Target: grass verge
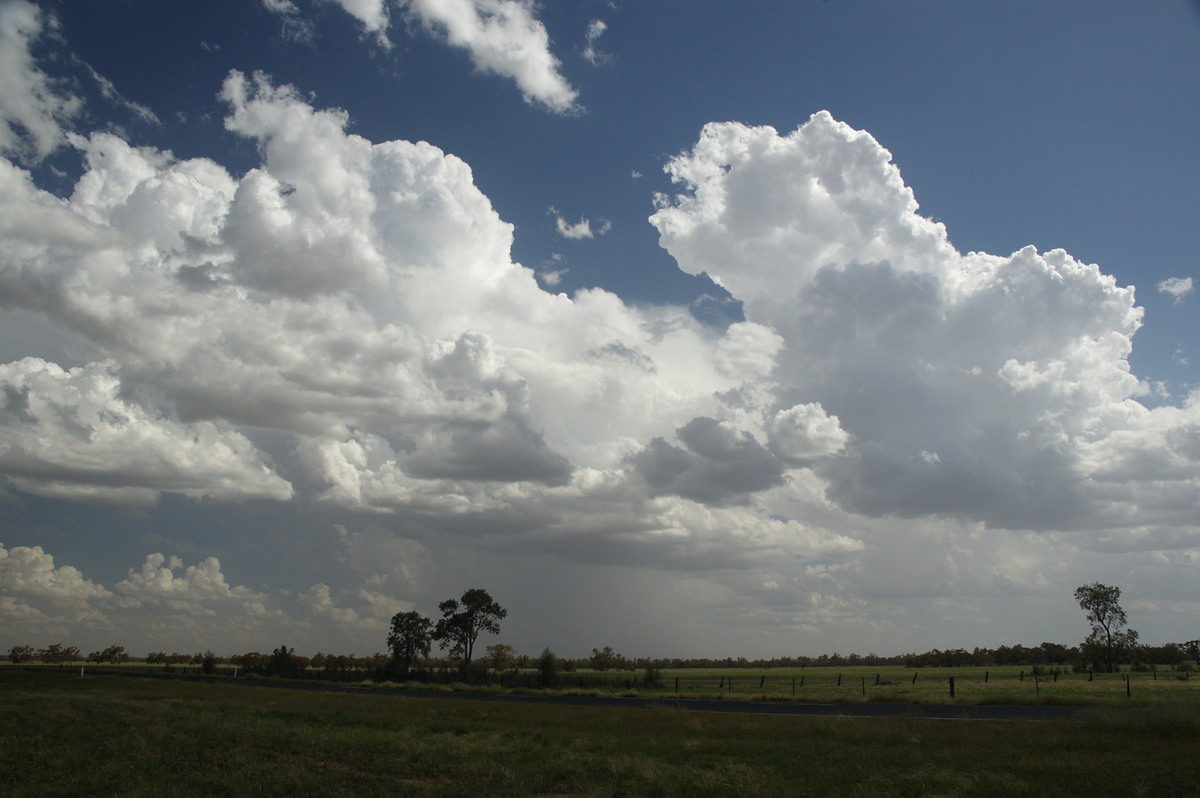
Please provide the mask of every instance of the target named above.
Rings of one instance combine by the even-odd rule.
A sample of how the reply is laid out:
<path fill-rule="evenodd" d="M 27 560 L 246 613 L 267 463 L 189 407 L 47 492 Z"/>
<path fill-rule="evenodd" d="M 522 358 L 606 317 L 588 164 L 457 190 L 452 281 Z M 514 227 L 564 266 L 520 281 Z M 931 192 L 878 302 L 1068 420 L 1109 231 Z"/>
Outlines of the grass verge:
<path fill-rule="evenodd" d="M 101 795 L 143 796 L 239 795 L 752 796 L 1004 795 L 1200 796 L 1200 714 L 1191 706 L 1122 711 L 1097 710 L 1080 723 L 1034 722 L 932 722 L 906 718 L 872 719 L 776 717 L 483 702 L 239 688 L 234 685 L 12 672 L 0 673 L 0 702 L 7 718 L 0 728 L 0 794 L 7 796 Z"/>

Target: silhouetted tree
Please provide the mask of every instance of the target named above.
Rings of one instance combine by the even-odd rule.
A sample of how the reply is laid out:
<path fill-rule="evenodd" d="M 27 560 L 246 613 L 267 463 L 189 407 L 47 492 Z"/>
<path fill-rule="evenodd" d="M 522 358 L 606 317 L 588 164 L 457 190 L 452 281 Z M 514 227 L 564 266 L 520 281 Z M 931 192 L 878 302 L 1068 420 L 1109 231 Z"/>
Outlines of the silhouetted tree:
<path fill-rule="evenodd" d="M 267 663 L 266 669 L 268 674 L 288 678 L 294 678 L 300 675 L 307 664 L 307 660 L 296 656 L 293 649 L 283 645 L 273 651 Z"/>
<path fill-rule="evenodd" d="M 474 644 L 481 632 L 500 633 L 499 621 L 507 616 L 507 610 L 497 603 L 486 590 L 476 588 L 465 591 L 459 600 L 449 599 L 440 603 L 439 608 L 443 616 L 437 623 L 432 637 L 443 648 L 449 648 L 451 657 L 462 657 L 464 671 L 468 669 L 472 658 Z"/>
<path fill-rule="evenodd" d="M 387 644 L 394 660 L 401 665 L 403 675 L 407 676 L 413 662 L 418 658 L 428 657 L 430 653 L 432 628 L 431 622 L 426 616 L 414 611 L 396 613 L 392 618 L 390 632 L 387 639 Z"/>
<path fill-rule="evenodd" d="M 1127 615 L 1119 603 L 1121 591 L 1119 587 L 1109 586 L 1097 582 L 1079 587 L 1074 591 L 1074 596 L 1080 607 L 1085 610 L 1092 629 L 1082 646 L 1086 658 L 1102 666 L 1106 672 L 1114 672 L 1120 656 L 1137 644 L 1138 632 L 1127 628 Z"/>

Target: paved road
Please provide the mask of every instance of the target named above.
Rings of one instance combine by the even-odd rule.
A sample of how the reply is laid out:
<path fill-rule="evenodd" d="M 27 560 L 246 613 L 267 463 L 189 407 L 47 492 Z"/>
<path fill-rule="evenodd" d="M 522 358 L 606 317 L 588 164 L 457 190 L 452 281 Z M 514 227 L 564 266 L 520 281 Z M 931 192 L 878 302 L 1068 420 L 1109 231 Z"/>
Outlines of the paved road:
<path fill-rule="evenodd" d="M 857 703 L 835 702 L 773 701 L 655 698 L 644 697 L 630 698 L 607 696 L 562 696 L 520 695 L 478 692 L 456 692 L 344 686 L 334 684 L 255 680 L 233 682 L 240 686 L 385 695 L 413 699 L 527 703 L 563 706 L 612 707 L 641 709 L 668 709 L 689 711 L 801 716 L 833 716 L 863 718 L 906 717 L 934 720 L 1076 720 L 1086 708 L 1042 705 L 914 704 L 869 702 Z"/>
<path fill-rule="evenodd" d="M 1085 707 L 1040 705 L 916 704 L 873 702 L 829 702 L 693 699 L 679 699 L 668 696 L 646 697 L 527 695 L 467 691 L 457 692 L 355 686 L 335 683 L 280 680 L 214 678 L 198 675 L 137 672 L 131 669 L 120 672 L 101 671 L 107 675 L 209 682 L 247 688 L 282 689 L 369 695 L 380 695 L 410 699 L 526 703 L 561 706 L 606 707 L 638 709 L 667 709 L 687 711 L 798 716 L 825 716 L 863 718 L 906 717 L 934 720 L 1078 720 L 1082 713 L 1096 711 Z M 74 670 L 62 670 L 64 675 L 71 675 Z"/>

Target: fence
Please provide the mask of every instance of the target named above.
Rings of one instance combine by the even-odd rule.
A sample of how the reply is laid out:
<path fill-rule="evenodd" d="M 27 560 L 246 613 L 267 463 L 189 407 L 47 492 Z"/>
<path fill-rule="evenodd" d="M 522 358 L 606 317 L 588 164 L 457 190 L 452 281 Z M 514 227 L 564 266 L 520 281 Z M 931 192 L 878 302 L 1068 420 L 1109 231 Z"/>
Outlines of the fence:
<path fill-rule="evenodd" d="M 1200 691 L 1200 679 L 1191 680 L 1191 672 L 1153 669 L 1144 672 L 1096 673 L 1074 673 L 1062 668 L 933 669 L 869 671 L 863 668 L 836 669 L 787 669 L 781 672 L 730 671 L 689 674 L 687 670 L 651 671 L 649 686 L 646 671 L 557 672 L 553 684 L 545 684 L 541 673 L 532 670 L 489 672 L 477 665 L 468 674 L 455 667 L 415 668 L 403 674 L 397 664 L 387 660 L 368 667 L 305 669 L 292 677 L 310 681 L 345 683 L 403 681 L 434 685 L 465 683 L 496 685 L 506 689 L 596 690 L 602 692 L 643 691 L 666 695 L 815 700 L 939 700 L 958 698 L 982 698 L 992 694 L 1011 694 L 1015 689 L 1039 698 L 1071 693 L 1145 695 L 1148 689 L 1163 691 L 1176 684 Z M 34 669 L 75 670 L 87 674 L 118 673 L 146 675 L 237 678 L 260 677 L 263 672 L 227 664 L 218 665 L 207 673 L 201 664 L 116 664 L 76 663 L 20 665 Z"/>

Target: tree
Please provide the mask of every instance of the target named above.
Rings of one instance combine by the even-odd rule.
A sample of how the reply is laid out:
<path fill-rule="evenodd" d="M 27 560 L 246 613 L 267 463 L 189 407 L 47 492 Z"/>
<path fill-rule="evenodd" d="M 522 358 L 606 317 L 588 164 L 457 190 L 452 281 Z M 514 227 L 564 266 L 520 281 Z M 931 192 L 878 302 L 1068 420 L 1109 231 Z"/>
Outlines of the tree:
<path fill-rule="evenodd" d="M 1085 610 L 1092 629 L 1082 646 L 1086 658 L 1101 665 L 1106 672 L 1114 672 L 1120 656 L 1137 644 L 1138 632 L 1127 628 L 1127 615 L 1119 603 L 1121 592 L 1119 587 L 1109 586 L 1098 582 L 1078 587 L 1074 592 L 1074 596 L 1080 607 Z"/>
<path fill-rule="evenodd" d="M 616 667 L 616 659 L 619 655 L 615 654 L 611 646 L 605 646 L 602 650 L 593 648 L 590 663 L 592 669 L 596 671 L 607 671 L 611 668 Z"/>
<path fill-rule="evenodd" d="M 71 662 L 78 661 L 80 657 L 79 649 L 74 646 L 65 646 L 61 644 L 55 643 L 43 649 L 39 649 L 37 653 L 37 658 L 43 662 L 50 664 L 60 664 Z"/>
<path fill-rule="evenodd" d="M 295 678 L 300 676 L 307 665 L 307 660 L 294 654 L 294 649 L 283 645 L 273 651 L 266 663 L 267 674 L 286 678 Z"/>
<path fill-rule="evenodd" d="M 499 673 L 505 670 L 509 667 L 515 653 L 514 647 L 503 643 L 486 646 L 487 658 L 492 670 Z"/>
<path fill-rule="evenodd" d="M 35 658 L 35 651 L 30 645 L 15 645 L 10 648 L 9 659 L 14 664 L 18 664 L 31 661 Z"/>
<path fill-rule="evenodd" d="M 499 621 L 507 616 L 507 610 L 494 601 L 487 590 L 477 588 L 464 591 L 460 600 L 449 599 L 438 604 L 443 616 L 437 623 L 432 637 L 443 648 L 449 648 L 451 657 L 462 657 L 464 671 L 469 667 L 475 642 L 482 632 L 498 634 L 500 630 Z"/>
<path fill-rule="evenodd" d="M 1192 640 L 1180 644 L 1180 646 L 1187 656 L 1194 660 L 1199 667 L 1200 665 L 1200 639 Z"/>
<path fill-rule="evenodd" d="M 392 618 L 391 629 L 387 639 L 387 645 L 392 654 L 393 659 L 401 665 L 406 676 L 413 662 L 420 657 L 428 657 L 430 653 L 432 628 L 431 620 L 416 611 L 396 613 Z"/>
<path fill-rule="evenodd" d="M 538 661 L 538 668 L 541 680 L 542 687 L 554 687 L 557 681 L 558 665 L 558 661 L 554 653 L 547 646 L 542 653 Z"/>

